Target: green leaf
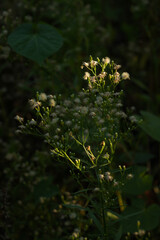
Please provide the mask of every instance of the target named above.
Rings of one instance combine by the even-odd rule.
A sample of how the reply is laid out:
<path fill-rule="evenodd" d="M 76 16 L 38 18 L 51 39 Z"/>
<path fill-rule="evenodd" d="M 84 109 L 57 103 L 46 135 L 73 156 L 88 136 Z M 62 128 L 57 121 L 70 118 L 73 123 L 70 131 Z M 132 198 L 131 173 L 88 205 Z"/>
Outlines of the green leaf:
<path fill-rule="evenodd" d="M 123 225 L 121 225 L 118 230 L 118 231 L 115 236 L 115 240 L 120 240 L 123 233 L 122 229 L 123 231 L 122 226 Z"/>
<path fill-rule="evenodd" d="M 76 209 L 87 211 L 88 209 L 83 207 L 79 205 L 71 204 L 63 204 L 64 207 Z"/>
<path fill-rule="evenodd" d="M 141 111 L 141 114 L 144 120 L 143 122 L 138 125 L 146 132 L 144 133 L 146 133 L 151 137 L 156 140 L 160 142 L 160 118 L 153 114 L 149 112 L 145 111 Z"/>
<path fill-rule="evenodd" d="M 145 191 L 151 189 L 153 180 L 152 176 L 146 173 L 146 169 L 145 167 L 141 167 L 135 166 L 132 171 L 133 177 L 133 178 L 127 181 L 123 188 L 124 192 L 128 194 L 135 195 L 143 194 Z"/>
<path fill-rule="evenodd" d="M 154 157 L 154 155 L 146 152 L 136 152 L 134 156 L 134 162 L 137 163 L 144 163 L 148 161 Z"/>
<path fill-rule="evenodd" d="M 140 219 L 141 224 L 141 228 L 146 230 L 149 231 L 155 228 L 159 225 L 160 217 L 160 207 L 156 204 L 152 204 L 151 206 L 147 208 L 141 216 Z"/>
<path fill-rule="evenodd" d="M 63 40 L 61 36 L 57 31 L 55 28 L 50 25 L 42 23 L 36 24 L 29 23 L 26 23 L 22 24 L 18 27 L 9 35 L 8 39 L 8 43 L 12 48 L 13 50 L 21 55 L 34 61 L 40 64 L 42 64 L 44 60 L 55 52 L 59 50 L 63 43 Z"/>
<path fill-rule="evenodd" d="M 84 192 L 87 192 L 94 189 L 90 188 L 86 188 L 88 189 L 85 189 L 78 191 L 74 193 L 73 194 L 73 195 L 77 195 Z"/>
<path fill-rule="evenodd" d="M 72 208 L 82 210 L 87 211 L 90 217 L 94 222 L 96 226 L 99 230 L 102 234 L 103 232 L 103 228 L 100 222 L 96 216 L 94 214 L 88 207 L 86 208 L 79 206 L 81 205 L 69 204 L 64 204 L 62 205 L 68 208 Z"/>
<path fill-rule="evenodd" d="M 140 211 L 137 211 L 137 208 L 132 207 L 128 207 L 123 213 L 122 225 L 123 229 L 123 233 L 131 232 L 132 233 L 138 230 L 137 227 L 137 221 L 140 221 L 141 225 L 140 224 L 140 229 L 145 229 L 143 230 L 149 231 L 154 229 L 159 225 L 160 217 L 160 208 L 157 204 L 153 204 L 147 208 Z"/>
<path fill-rule="evenodd" d="M 100 222 L 96 216 L 94 214 L 89 208 L 87 208 L 89 216 L 90 216 L 90 219 L 91 217 L 94 222 L 96 226 L 99 230 L 101 233 L 102 235 L 103 233 L 103 228 Z"/>

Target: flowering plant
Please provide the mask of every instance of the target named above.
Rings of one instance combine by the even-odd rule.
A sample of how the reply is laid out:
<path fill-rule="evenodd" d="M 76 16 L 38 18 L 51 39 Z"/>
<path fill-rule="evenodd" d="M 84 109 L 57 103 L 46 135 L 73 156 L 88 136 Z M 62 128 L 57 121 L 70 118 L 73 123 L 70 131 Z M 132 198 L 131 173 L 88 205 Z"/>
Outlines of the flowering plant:
<path fill-rule="evenodd" d="M 121 188 L 124 183 L 126 167 L 118 166 L 114 157 L 117 143 L 125 135 L 129 128 L 137 119 L 133 116 L 129 117 L 122 109 L 123 105 L 122 100 L 123 91 L 116 91 L 116 87 L 120 81 L 131 78 L 127 72 L 119 73 L 118 70 L 121 66 L 116 64 L 107 57 L 100 60 L 98 57 L 96 62 L 91 57 L 89 62 L 84 62 L 81 67 L 87 69 L 83 79 L 88 81 L 88 88 L 81 91 L 77 94 L 72 94 L 69 98 L 64 100 L 61 95 L 56 96 L 48 95 L 44 93 L 37 93 L 36 99 L 29 100 L 31 107 L 35 112 L 35 118 L 24 123 L 24 119 L 18 116 L 16 117 L 21 124 L 18 131 L 30 134 L 34 134 L 43 137 L 45 141 L 51 146 L 51 154 L 60 160 L 65 159 L 65 162 L 69 164 L 74 177 L 80 185 L 80 191 L 81 204 L 76 205 L 76 207 L 87 212 L 97 228 L 93 230 L 93 239 L 100 239 L 96 237 L 99 236 L 103 239 L 110 239 L 116 235 L 109 229 L 113 224 L 112 220 L 119 219 L 118 215 L 113 210 L 116 206 L 119 211 L 123 211 L 125 207 L 121 194 Z M 132 177 L 130 173 L 128 179 Z M 72 238 L 76 240 L 81 238 Z M 77 236 L 81 236 L 79 232 Z M 93 228 L 91 224 L 90 228 Z"/>

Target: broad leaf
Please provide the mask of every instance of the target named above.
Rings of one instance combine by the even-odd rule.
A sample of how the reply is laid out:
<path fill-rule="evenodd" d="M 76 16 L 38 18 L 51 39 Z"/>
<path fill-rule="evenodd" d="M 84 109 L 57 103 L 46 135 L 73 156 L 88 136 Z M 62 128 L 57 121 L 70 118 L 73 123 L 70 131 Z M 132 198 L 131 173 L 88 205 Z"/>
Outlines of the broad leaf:
<path fill-rule="evenodd" d="M 154 157 L 154 155 L 146 152 L 135 152 L 134 157 L 134 162 L 137 163 L 144 163 L 148 161 Z"/>
<path fill-rule="evenodd" d="M 62 46 L 63 40 L 61 36 L 57 31 L 55 28 L 50 25 L 46 24 L 38 24 L 26 23 L 21 25 L 17 28 L 9 35 L 8 39 L 8 43 L 12 48 L 13 50 L 21 55 L 34 61 L 40 64 L 42 64 L 44 60 L 55 52 L 58 51 L 61 46 Z"/>
<path fill-rule="evenodd" d="M 127 181 L 123 189 L 125 193 L 133 195 L 137 195 L 142 194 L 147 190 L 151 189 L 153 180 L 152 176 L 146 173 L 146 169 L 145 167 L 141 167 L 135 166 L 132 171 L 133 177 L 133 178 Z"/>
<path fill-rule="evenodd" d="M 153 114 L 149 112 L 143 111 L 141 111 L 141 114 L 144 120 L 141 124 L 140 122 L 140 127 L 151 137 L 156 140 L 160 142 L 160 118 Z"/>
<path fill-rule="evenodd" d="M 140 221 L 141 225 L 140 224 L 140 229 L 145 229 L 143 230 L 149 231 L 155 228 L 159 225 L 160 217 L 160 208 L 157 204 L 153 204 L 147 208 L 145 208 L 141 211 L 138 211 L 138 209 L 133 207 L 129 207 L 124 211 L 123 216 L 124 217 L 122 221 L 123 231 L 123 233 L 131 232 L 132 233 L 138 230 L 137 227 L 137 221 Z"/>

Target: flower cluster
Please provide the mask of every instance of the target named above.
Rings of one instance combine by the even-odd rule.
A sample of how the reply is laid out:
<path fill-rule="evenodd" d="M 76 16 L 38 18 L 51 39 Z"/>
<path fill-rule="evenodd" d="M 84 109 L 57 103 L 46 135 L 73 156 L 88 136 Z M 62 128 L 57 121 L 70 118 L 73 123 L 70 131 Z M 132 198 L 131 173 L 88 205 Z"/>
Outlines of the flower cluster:
<path fill-rule="evenodd" d="M 107 57 L 102 59 L 102 62 L 98 57 L 96 62 L 91 57 L 90 62 L 84 62 L 82 66 L 84 66 L 89 69 L 94 76 L 93 76 L 88 72 L 85 73 L 84 78 L 88 80 L 88 89 L 80 91 L 78 94 L 73 94 L 68 98 L 64 100 L 60 94 L 57 96 L 47 95 L 44 93 L 37 93 L 36 99 L 29 100 L 32 109 L 34 109 L 36 113 L 36 119 L 28 120 L 26 124 L 23 124 L 22 118 L 16 116 L 16 118 L 21 124 L 18 131 L 22 131 L 28 133 L 44 136 L 46 142 L 52 146 L 52 153 L 68 159 L 78 170 L 84 169 L 88 166 L 97 165 L 98 161 L 102 163 L 107 162 L 110 164 L 114 150 L 114 144 L 123 133 L 121 127 L 122 123 L 127 122 L 127 115 L 123 110 L 123 105 L 121 99 L 123 91 L 116 92 L 115 87 L 121 79 L 129 78 L 129 73 L 122 73 L 121 75 L 116 71 L 121 67 L 117 65 Z M 89 159 L 89 163 L 82 164 L 82 160 L 85 151 Z M 83 149 L 83 154 L 76 150 L 75 143 L 77 143 L 81 145 Z M 110 182 L 112 177 L 108 175 L 107 177 Z M 133 116 L 131 119 L 133 123 Z M 69 151 L 70 157 L 68 154 Z"/>
<path fill-rule="evenodd" d="M 89 71 L 85 72 L 84 79 L 84 80 L 88 80 L 89 84 L 89 88 L 95 88 L 96 86 L 99 88 L 105 89 L 106 84 L 107 86 L 111 84 L 112 82 L 112 87 L 115 86 L 122 80 L 130 79 L 130 77 L 129 73 L 125 72 L 124 72 L 121 74 L 117 71 L 121 66 L 114 63 L 114 61 L 111 61 L 109 57 L 104 57 L 101 62 L 99 58 L 97 58 L 97 61 L 93 60 L 91 56 L 89 62 L 84 62 L 81 67 L 82 70 L 85 66 Z"/>
<path fill-rule="evenodd" d="M 133 175 L 129 174 L 125 178 L 126 166 L 120 166 L 117 170 L 117 162 L 113 161 L 117 143 L 126 133 L 129 124 L 133 124 L 137 119 L 133 116 L 129 116 L 124 110 L 122 99 L 123 91 L 117 91 L 116 86 L 121 80 L 129 78 L 129 74 L 125 72 L 121 74 L 117 71 L 121 65 L 117 65 L 107 57 L 100 60 L 98 57 L 96 61 L 91 58 L 89 62 L 84 62 L 81 68 L 86 67 L 90 72 L 85 72 L 84 79 L 88 81 L 88 88 L 81 91 L 76 94 L 71 94 L 68 98 L 64 99 L 61 94 L 57 95 L 48 95 L 44 93 L 37 93 L 36 98 L 28 101 L 35 114 L 34 117 L 26 122 L 22 117 L 16 116 L 20 124 L 18 131 L 43 137 L 44 141 L 51 146 L 51 153 L 59 159 L 65 159 L 71 168 L 71 172 L 76 180 L 80 182 L 79 178 L 83 176 L 88 185 L 87 192 L 89 199 L 94 199 L 96 206 L 100 204 L 99 211 L 104 213 L 99 217 L 104 226 L 104 232 L 103 236 L 105 236 L 105 209 L 112 209 L 117 203 L 117 199 L 120 207 L 120 211 L 123 211 L 125 207 L 121 195 L 121 189 L 125 180 L 133 179 Z M 80 228 L 75 228 L 70 235 L 71 239 L 83 239 Z M 79 205 L 75 207 L 90 211 L 85 202 L 84 194 Z M 67 226 L 76 216 L 76 212 L 71 212 L 65 226 Z M 46 201 L 44 197 L 39 200 L 42 204 Z M 73 171 L 78 169 L 78 175 Z M 81 186 L 83 190 L 83 182 Z M 96 207 L 93 205 L 93 209 Z"/>

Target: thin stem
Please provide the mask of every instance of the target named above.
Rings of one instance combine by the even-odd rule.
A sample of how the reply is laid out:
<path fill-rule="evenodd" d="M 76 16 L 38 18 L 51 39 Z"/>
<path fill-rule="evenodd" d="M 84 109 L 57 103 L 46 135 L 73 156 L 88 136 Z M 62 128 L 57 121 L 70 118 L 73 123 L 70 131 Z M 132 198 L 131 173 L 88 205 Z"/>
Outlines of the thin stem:
<path fill-rule="evenodd" d="M 104 231 L 103 234 L 104 240 L 105 240 L 109 239 L 107 237 L 107 227 L 105 213 L 104 202 L 104 198 L 102 186 L 102 183 L 98 175 L 97 168 L 96 170 L 96 174 L 98 183 L 100 190 L 100 195 L 101 209 L 102 215 L 103 227 Z"/>

